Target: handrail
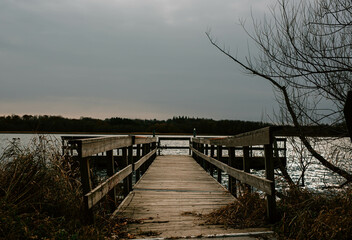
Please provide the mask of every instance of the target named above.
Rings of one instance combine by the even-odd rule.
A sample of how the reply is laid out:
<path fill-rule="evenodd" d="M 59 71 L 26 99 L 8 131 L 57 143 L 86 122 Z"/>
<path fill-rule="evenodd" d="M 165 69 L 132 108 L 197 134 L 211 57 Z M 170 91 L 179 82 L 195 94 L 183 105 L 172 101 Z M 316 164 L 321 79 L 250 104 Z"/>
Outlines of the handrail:
<path fill-rule="evenodd" d="M 230 137 L 208 138 L 193 138 L 190 147 L 193 153 L 193 157 L 203 168 L 207 169 L 208 165 L 206 162 L 212 166 L 209 169 L 211 175 L 213 175 L 213 165 L 217 169 L 218 179 L 217 179 L 221 184 L 222 171 L 225 171 L 229 177 L 229 191 L 236 196 L 237 192 L 235 184 L 237 180 L 241 182 L 252 186 L 266 193 L 267 195 L 267 211 L 268 217 L 273 223 L 275 220 L 275 213 L 276 209 L 275 194 L 274 168 L 273 153 L 273 144 L 276 140 L 272 132 L 273 131 L 272 127 L 267 127 L 261 129 L 236 135 Z M 264 147 L 259 150 L 264 150 L 265 175 L 265 179 L 250 174 L 249 160 L 251 159 L 250 154 L 250 149 L 254 146 L 259 146 L 261 145 Z M 243 170 L 235 169 L 235 150 L 242 146 L 243 156 Z M 223 163 L 222 150 L 223 148 L 227 148 L 229 152 L 228 164 Z M 214 158 L 216 148 L 217 152 L 217 159 Z M 278 153 L 277 148 L 276 148 L 274 153 Z M 210 145 L 210 156 L 208 156 L 209 150 Z M 286 140 L 280 139 L 281 142 Z"/>
<path fill-rule="evenodd" d="M 138 161 L 135 163 L 134 164 L 134 170 L 138 170 L 141 166 L 155 154 L 157 150 L 157 148 L 156 148 L 143 157 Z"/>
<path fill-rule="evenodd" d="M 204 154 L 203 154 L 192 147 L 191 146 L 191 150 L 196 154 L 202 158 L 210 163 L 226 172 L 229 175 L 244 183 L 248 184 L 268 194 L 272 195 L 274 192 L 274 182 L 270 180 L 253 175 L 229 166 L 215 159 Z"/>
<path fill-rule="evenodd" d="M 117 137 L 107 137 L 91 138 L 75 140 L 75 141 L 78 145 L 78 151 L 80 155 L 80 157 L 86 157 L 99 153 L 109 151 L 115 149 L 126 147 L 133 145 L 133 140 L 132 136 L 119 136 Z"/>
<path fill-rule="evenodd" d="M 266 127 L 261 129 L 244 133 L 229 137 L 211 138 L 192 138 L 192 141 L 197 143 L 213 145 L 221 145 L 227 147 L 246 146 L 263 145 L 272 143 L 272 137 L 270 131 L 270 127 Z"/>
<path fill-rule="evenodd" d="M 71 150 L 75 149 L 77 152 L 80 165 L 81 178 L 87 223 L 94 223 L 94 217 L 92 209 L 94 205 L 95 205 L 108 194 L 110 195 L 114 202 L 116 202 L 116 193 L 113 189 L 123 180 L 124 197 L 132 190 L 132 173 L 135 172 L 136 177 L 136 181 L 140 178 L 140 174 L 144 174 L 147 169 L 155 158 L 157 149 L 156 144 L 157 139 L 153 137 L 127 136 L 115 136 L 113 137 L 82 137 L 81 139 L 64 137 L 62 140 L 67 141 L 68 145 L 63 147 L 69 146 Z M 89 157 L 93 156 L 100 153 L 106 153 L 107 167 L 107 171 L 109 178 L 93 189 L 90 171 L 90 164 Z M 115 149 L 122 149 L 122 157 L 116 158 L 113 154 Z M 115 173 L 114 169 L 115 161 L 119 161 L 117 165 L 123 168 L 123 169 Z M 134 144 L 136 156 L 133 156 Z"/>
<path fill-rule="evenodd" d="M 86 201 L 88 204 L 88 209 L 90 209 L 96 204 L 104 197 L 108 194 L 108 192 L 112 190 L 117 184 L 129 176 L 132 172 L 132 165 L 128 165 L 128 166 L 116 173 L 94 189 L 85 195 Z"/>

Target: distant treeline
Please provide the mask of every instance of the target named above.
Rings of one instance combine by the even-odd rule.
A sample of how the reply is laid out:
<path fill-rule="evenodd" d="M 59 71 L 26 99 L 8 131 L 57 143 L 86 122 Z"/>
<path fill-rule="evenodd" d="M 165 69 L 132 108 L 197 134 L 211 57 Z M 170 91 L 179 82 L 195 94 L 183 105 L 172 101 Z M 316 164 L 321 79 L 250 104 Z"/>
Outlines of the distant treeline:
<path fill-rule="evenodd" d="M 192 134 L 195 127 L 198 134 L 221 135 L 232 135 L 269 126 L 267 123 L 235 120 L 217 120 L 200 118 L 184 117 L 176 117 L 166 120 L 152 120 L 132 119 L 113 117 L 115 118 L 108 118 L 104 120 L 85 117 L 78 119 L 71 119 L 58 116 L 39 116 L 25 115 L 21 116 L 15 115 L 5 116 L 0 117 L 0 131 L 16 131 L 21 132 L 25 131 L 44 132 L 78 132 L 101 133 L 118 133 L 147 132 L 151 133 L 154 129 L 158 133 L 181 133 Z"/>

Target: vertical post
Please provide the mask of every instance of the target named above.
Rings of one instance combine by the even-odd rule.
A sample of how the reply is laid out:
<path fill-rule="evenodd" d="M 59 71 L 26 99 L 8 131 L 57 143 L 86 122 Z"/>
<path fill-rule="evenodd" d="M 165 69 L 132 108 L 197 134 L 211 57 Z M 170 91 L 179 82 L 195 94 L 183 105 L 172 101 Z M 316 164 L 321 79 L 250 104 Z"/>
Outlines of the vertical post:
<path fill-rule="evenodd" d="M 189 138 L 189 142 L 188 146 L 192 145 L 191 144 L 191 138 Z M 191 148 L 189 148 L 189 155 L 191 155 Z"/>
<path fill-rule="evenodd" d="M 230 192 L 233 196 L 237 197 L 236 179 L 230 176 L 229 177 L 229 182 L 228 187 Z M 229 156 L 228 165 L 231 167 L 235 167 L 235 148 L 233 147 L 229 147 L 228 150 Z"/>
<path fill-rule="evenodd" d="M 160 145 L 161 147 L 160 143 L 161 139 L 160 141 L 160 137 L 158 137 L 158 155 L 162 154 L 161 153 L 161 150 Z"/>
<path fill-rule="evenodd" d="M 209 145 L 207 144 L 205 144 L 205 149 L 204 153 L 207 157 L 209 153 Z M 204 161 L 205 164 L 204 169 L 207 171 L 209 167 L 209 163 L 206 161 Z"/>
<path fill-rule="evenodd" d="M 222 145 L 218 145 L 217 148 L 217 157 L 220 162 L 222 161 Z M 218 173 L 217 179 L 220 184 L 221 184 L 222 180 L 222 172 L 220 168 L 217 168 L 217 175 Z"/>
<path fill-rule="evenodd" d="M 195 142 L 192 141 L 191 143 L 193 148 L 196 148 L 196 146 Z M 195 159 L 196 159 L 196 154 L 195 156 L 194 152 L 192 152 L 192 158 Z"/>
<path fill-rule="evenodd" d="M 143 176 L 146 171 L 146 167 L 147 163 L 145 162 L 141 167 L 141 172 Z M 146 150 L 147 152 L 146 148 L 146 144 L 142 144 L 142 156 L 145 156 L 146 154 Z"/>
<path fill-rule="evenodd" d="M 250 154 L 250 150 L 249 146 L 243 146 L 243 168 L 244 172 L 250 173 L 250 165 L 249 160 Z M 245 185 L 244 184 L 245 188 L 249 193 L 251 190 L 251 186 L 246 184 Z"/>
<path fill-rule="evenodd" d="M 137 162 L 141 157 L 141 145 L 139 144 L 137 144 L 136 155 Z M 140 168 L 136 170 L 136 182 L 138 182 L 140 178 Z"/>
<path fill-rule="evenodd" d="M 344 112 L 345 120 L 345 121 L 347 128 L 351 141 L 352 143 L 352 92 L 350 89 L 347 94 L 346 100 L 343 111 Z"/>
<path fill-rule="evenodd" d="M 275 189 L 274 175 L 273 156 L 273 151 L 272 144 L 266 144 L 268 145 L 264 145 L 265 161 L 265 171 L 266 179 L 273 181 L 272 190 L 273 194 L 271 195 L 267 195 L 267 213 L 268 219 L 272 222 L 276 221 L 275 220 L 276 208 Z"/>
<path fill-rule="evenodd" d="M 128 164 L 127 148 L 125 147 L 123 147 L 122 150 L 122 154 L 121 167 L 122 169 L 126 167 Z M 129 180 L 130 179 L 126 178 L 123 180 L 124 196 L 126 197 L 128 195 L 129 191 Z"/>
<path fill-rule="evenodd" d="M 210 157 L 213 158 L 214 158 L 215 146 L 213 145 L 211 145 L 210 152 Z M 209 171 L 211 176 L 215 175 L 214 174 L 214 168 L 213 164 L 210 164 L 210 169 Z"/>
<path fill-rule="evenodd" d="M 90 173 L 89 159 L 87 158 L 83 158 L 82 155 L 82 146 L 81 142 L 79 142 L 77 152 L 78 150 L 78 156 L 80 163 L 80 170 L 82 187 L 84 199 L 85 214 L 86 224 L 90 224 L 94 223 L 94 215 L 92 209 L 88 209 L 88 200 L 89 199 L 84 196 L 92 190 L 92 185 Z"/>
<path fill-rule="evenodd" d="M 194 148 L 197 150 L 199 150 L 199 146 L 197 142 L 194 143 Z M 197 163 L 199 163 L 198 159 L 198 155 L 196 154 L 194 154 L 194 159 L 195 159 Z"/>
<path fill-rule="evenodd" d="M 113 150 L 111 150 L 106 152 L 107 168 L 107 174 L 109 177 L 113 175 L 115 172 L 115 166 L 114 161 Z M 116 192 L 115 187 L 109 192 L 109 196 L 112 201 L 111 202 L 111 206 L 113 210 L 116 206 Z"/>
<path fill-rule="evenodd" d="M 202 158 L 200 158 L 200 162 L 203 169 L 205 169 L 205 163 L 206 161 Z M 204 149 L 205 151 L 204 146 L 204 145 L 202 142 L 200 145 L 200 151 L 203 155 L 204 153 Z"/>
<path fill-rule="evenodd" d="M 146 145 L 146 154 L 148 154 L 149 153 L 151 148 L 151 144 L 149 143 L 147 144 Z M 148 169 L 151 164 L 151 159 L 150 157 L 147 161 L 147 167 Z"/>
<path fill-rule="evenodd" d="M 152 142 L 152 150 L 155 150 L 156 146 L 156 142 Z M 153 154 L 152 161 L 154 161 L 156 157 L 156 154 L 157 153 Z"/>
<path fill-rule="evenodd" d="M 132 144 L 132 145 L 128 147 L 128 160 L 127 164 L 129 165 L 132 164 L 132 172 L 128 177 L 128 188 L 129 192 L 132 191 L 132 187 L 133 183 L 132 182 L 133 176 L 132 176 L 134 171 L 133 156 L 133 143 Z M 132 138 L 132 143 L 133 141 L 134 143 L 133 138 L 132 136 Z"/>

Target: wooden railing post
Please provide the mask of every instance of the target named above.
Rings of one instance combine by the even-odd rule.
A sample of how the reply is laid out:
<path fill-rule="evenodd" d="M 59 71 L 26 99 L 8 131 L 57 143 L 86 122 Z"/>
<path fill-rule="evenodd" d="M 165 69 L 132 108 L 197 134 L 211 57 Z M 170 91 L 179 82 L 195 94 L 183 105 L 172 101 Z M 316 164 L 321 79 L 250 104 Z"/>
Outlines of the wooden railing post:
<path fill-rule="evenodd" d="M 276 210 L 275 188 L 274 174 L 273 157 L 273 151 L 272 144 L 266 144 L 268 145 L 264 145 L 265 161 L 265 171 L 266 179 L 273 181 L 272 190 L 273 194 L 271 195 L 267 195 L 267 213 L 268 219 L 272 222 L 276 221 L 275 220 Z"/>
<path fill-rule="evenodd" d="M 141 157 L 141 145 L 139 144 L 137 144 L 136 155 L 137 162 Z M 139 181 L 140 177 L 140 169 L 137 169 L 136 172 L 136 182 Z"/>
<path fill-rule="evenodd" d="M 161 145 L 160 147 L 160 141 L 161 141 L 159 137 L 158 140 L 158 155 L 160 155 L 161 151 L 161 147 L 160 149 Z"/>
<path fill-rule="evenodd" d="M 200 159 L 200 163 L 203 169 L 205 169 L 205 160 L 201 158 Z M 204 145 L 202 142 L 200 145 L 200 151 L 203 155 L 204 153 L 204 149 L 205 151 Z"/>
<path fill-rule="evenodd" d="M 192 141 L 191 144 L 193 148 L 196 148 L 196 143 Z M 195 159 L 196 159 L 196 155 L 193 151 L 192 153 L 192 158 Z"/>
<path fill-rule="evenodd" d="M 191 138 L 189 138 L 189 142 L 188 146 L 192 145 L 191 144 Z M 189 155 L 191 155 L 191 148 L 189 148 Z"/>
<path fill-rule="evenodd" d="M 152 149 L 153 151 L 156 147 L 156 142 L 152 142 L 151 146 L 152 144 Z M 156 157 L 156 152 L 154 155 L 153 153 L 152 162 L 154 161 Z"/>
<path fill-rule="evenodd" d="M 208 156 L 209 152 L 209 145 L 207 144 L 205 144 L 205 150 L 204 154 Z M 207 171 L 209 169 L 209 165 L 207 161 L 204 160 L 204 169 Z"/>
<path fill-rule="evenodd" d="M 128 147 L 128 161 L 127 163 L 128 165 L 132 164 L 132 172 L 134 171 L 133 154 L 133 145 L 132 145 Z M 130 174 L 127 179 L 128 179 L 128 192 L 132 191 L 132 187 L 133 183 L 132 182 L 133 180 L 132 176 L 133 178 L 132 174 Z"/>
<path fill-rule="evenodd" d="M 90 170 L 89 158 L 85 157 L 84 159 L 82 156 L 82 146 L 80 142 L 77 150 L 78 152 L 78 156 L 80 163 L 80 170 L 82 187 L 84 199 L 84 207 L 86 223 L 90 224 L 94 223 L 94 215 L 92 209 L 88 209 L 88 199 L 84 196 L 92 190 L 92 186 Z"/>
<path fill-rule="evenodd" d="M 109 177 L 113 175 L 115 172 L 115 165 L 114 161 L 113 150 L 111 150 L 106 152 L 107 166 L 107 174 Z M 116 206 L 116 191 L 114 187 L 109 193 L 109 196 L 112 201 L 111 202 L 111 209 L 114 209 Z"/>
<path fill-rule="evenodd" d="M 146 145 L 146 154 L 148 154 L 151 150 L 151 144 L 149 143 L 147 144 Z M 147 162 L 147 170 L 151 164 L 152 159 L 150 158 Z"/>
<path fill-rule="evenodd" d="M 243 146 L 243 168 L 244 172 L 250 173 L 250 165 L 249 160 L 250 154 L 249 156 L 250 150 L 249 146 Z M 244 184 L 245 191 L 250 192 L 251 190 L 251 186 L 246 184 L 245 186 Z"/>
<path fill-rule="evenodd" d="M 210 157 L 213 158 L 214 158 L 215 146 L 213 145 L 211 145 L 210 152 Z M 214 176 L 214 167 L 211 163 L 210 165 L 210 169 L 209 171 L 211 176 Z"/>
<path fill-rule="evenodd" d="M 142 144 L 142 156 L 145 156 L 147 153 L 147 148 L 146 144 Z M 147 166 L 146 168 L 147 163 L 144 163 L 141 168 L 141 172 L 143 176 L 144 175 L 146 171 Z"/>
<path fill-rule="evenodd" d="M 121 167 L 122 169 L 126 167 L 128 164 L 127 147 L 123 147 L 122 150 L 122 154 Z M 128 194 L 130 190 L 129 189 L 129 179 L 127 178 L 126 177 L 123 181 L 124 194 L 125 198 Z"/>
<path fill-rule="evenodd" d="M 230 192 L 233 196 L 237 197 L 237 189 L 236 185 L 237 180 L 234 178 L 230 176 L 229 177 L 229 182 L 228 187 Z M 228 150 L 229 157 L 228 164 L 231 167 L 235 167 L 235 148 L 233 147 L 229 147 Z"/>
<path fill-rule="evenodd" d="M 222 145 L 218 145 L 217 148 L 217 158 L 221 163 L 222 161 Z M 217 180 L 220 184 L 222 181 L 222 172 L 220 168 L 217 168 Z"/>

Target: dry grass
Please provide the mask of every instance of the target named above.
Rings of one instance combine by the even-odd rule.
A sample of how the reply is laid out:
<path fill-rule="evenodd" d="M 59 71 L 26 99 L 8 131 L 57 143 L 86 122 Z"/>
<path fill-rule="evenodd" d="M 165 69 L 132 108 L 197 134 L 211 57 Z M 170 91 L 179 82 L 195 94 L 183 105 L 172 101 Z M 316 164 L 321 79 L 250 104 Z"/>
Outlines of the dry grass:
<path fill-rule="evenodd" d="M 285 197 L 277 202 L 278 218 L 278 222 L 271 226 L 276 233 L 278 239 L 330 239 L 343 240 L 351 239 L 352 235 L 352 192 L 350 189 L 343 192 L 337 192 L 326 194 L 316 194 L 297 188 L 287 192 Z M 266 208 L 265 199 L 260 198 L 258 194 L 245 194 L 239 198 L 239 201 L 231 204 L 207 215 L 203 216 L 207 224 L 219 224 L 234 228 L 266 227 L 270 226 L 266 220 Z"/>
<path fill-rule="evenodd" d="M 32 140 L 31 144 L 24 147 L 15 142 L 11 142 L 0 158 L 0 239 L 105 239 L 111 236 L 119 237 L 122 232 L 123 225 L 120 220 L 111 221 L 103 216 L 97 216 L 98 221 L 96 225 L 87 226 L 83 225 L 82 210 L 83 205 L 79 171 L 77 168 L 72 167 L 74 164 L 71 159 L 61 156 L 60 151 L 56 142 L 48 140 L 43 137 L 39 137 Z"/>
<path fill-rule="evenodd" d="M 278 209 L 282 219 L 275 226 L 275 230 L 282 239 L 351 239 L 352 233 L 352 194 L 351 190 L 326 195 L 318 194 L 314 194 L 307 191 L 295 189 L 288 192 L 287 197 L 278 203 Z"/>
<path fill-rule="evenodd" d="M 235 202 L 223 207 L 218 210 L 211 213 L 203 216 L 207 224 L 219 224 L 234 228 L 243 228 L 260 227 L 267 226 L 265 215 L 266 207 L 264 199 L 260 198 L 259 194 L 244 194 Z"/>

